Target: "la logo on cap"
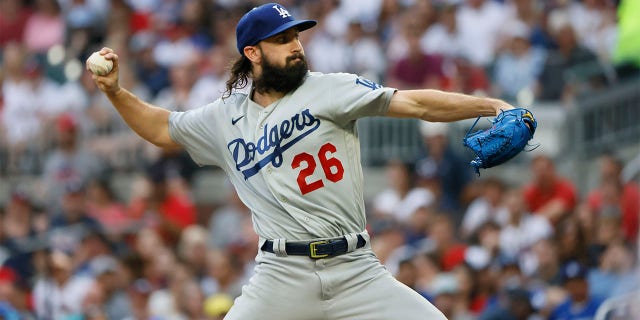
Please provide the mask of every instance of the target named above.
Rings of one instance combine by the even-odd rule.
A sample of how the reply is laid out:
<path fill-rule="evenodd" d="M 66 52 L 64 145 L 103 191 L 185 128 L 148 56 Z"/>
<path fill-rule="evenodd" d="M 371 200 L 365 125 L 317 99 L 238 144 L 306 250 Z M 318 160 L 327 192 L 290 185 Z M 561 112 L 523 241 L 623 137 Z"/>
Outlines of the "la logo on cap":
<path fill-rule="evenodd" d="M 271 7 L 274 8 L 279 14 L 282 18 L 290 17 L 291 16 L 288 11 L 284 8 L 277 5 L 275 5 Z"/>

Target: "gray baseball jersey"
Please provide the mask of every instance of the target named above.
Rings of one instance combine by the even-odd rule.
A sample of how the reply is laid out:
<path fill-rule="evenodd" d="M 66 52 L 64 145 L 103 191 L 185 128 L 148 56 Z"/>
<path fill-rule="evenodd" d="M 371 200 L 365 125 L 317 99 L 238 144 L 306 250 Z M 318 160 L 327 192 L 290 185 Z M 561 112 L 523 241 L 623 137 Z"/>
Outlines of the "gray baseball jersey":
<path fill-rule="evenodd" d="M 339 237 L 346 234 L 362 232 L 365 228 L 365 214 L 363 196 L 363 175 L 360 162 L 360 149 L 355 120 L 367 116 L 380 116 L 385 114 L 394 91 L 352 74 L 326 74 L 309 72 L 301 87 L 265 108 L 253 102 L 247 94 L 235 93 L 228 98 L 218 100 L 203 107 L 185 112 L 172 112 L 169 119 L 169 131 L 172 139 L 183 146 L 198 165 L 217 165 L 226 172 L 242 200 L 252 210 L 254 227 L 258 235 L 267 239 L 301 240 Z"/>

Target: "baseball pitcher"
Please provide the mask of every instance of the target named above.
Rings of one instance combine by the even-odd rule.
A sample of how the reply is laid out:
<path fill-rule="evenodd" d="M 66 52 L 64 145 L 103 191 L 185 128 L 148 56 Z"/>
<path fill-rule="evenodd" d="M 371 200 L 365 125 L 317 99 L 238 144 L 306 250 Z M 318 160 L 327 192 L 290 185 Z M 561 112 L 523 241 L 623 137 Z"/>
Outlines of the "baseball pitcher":
<path fill-rule="evenodd" d="M 99 53 L 113 62 L 113 68 L 107 75 L 93 75 L 94 80 L 130 127 L 143 138 L 161 148 L 185 148 L 197 164 L 219 166 L 226 172 L 242 200 L 252 211 L 253 225 L 260 239 L 254 274 L 225 319 L 444 319 L 443 314 L 417 293 L 394 279 L 372 252 L 366 226 L 362 175 L 356 119 L 369 116 L 409 117 L 430 121 L 448 122 L 481 116 L 494 116 L 513 107 L 499 100 L 431 90 L 403 91 L 385 87 L 356 75 L 343 73 L 325 74 L 309 71 L 302 46 L 298 38 L 299 33 L 316 25 L 316 21 L 294 19 L 286 8 L 276 3 L 269 3 L 253 9 L 242 17 L 236 28 L 237 48 L 240 56 L 233 66 L 225 95 L 210 104 L 185 112 L 172 112 L 141 100 L 118 84 L 118 55 L 112 50 L 104 47 Z M 234 90 L 249 85 L 248 95 Z"/>

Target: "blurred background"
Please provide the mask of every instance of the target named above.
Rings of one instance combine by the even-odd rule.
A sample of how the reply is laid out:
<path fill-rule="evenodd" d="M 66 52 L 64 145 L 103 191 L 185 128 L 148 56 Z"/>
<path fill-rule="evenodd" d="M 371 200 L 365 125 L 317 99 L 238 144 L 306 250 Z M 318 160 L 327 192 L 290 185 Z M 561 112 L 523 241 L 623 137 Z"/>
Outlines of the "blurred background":
<path fill-rule="evenodd" d="M 317 19 L 320 25 L 300 34 L 312 71 L 356 73 L 384 85 L 401 89 L 430 88 L 501 98 L 532 111 L 540 123 L 530 149 L 506 164 L 475 174 L 467 162 L 474 157 L 461 143 L 474 119 L 448 124 L 381 118 L 359 119 L 369 229 L 375 253 L 396 277 L 431 301 L 451 319 L 640 319 L 640 276 L 638 258 L 640 199 L 640 0 L 282 0 L 295 17 Z M 222 319 L 252 273 L 257 246 L 250 215 L 219 168 L 198 168 L 185 153 L 165 153 L 132 134 L 84 69 L 84 59 L 104 46 L 114 48 L 120 57 L 120 84 L 145 100 L 172 110 L 186 110 L 207 104 L 222 95 L 228 63 L 237 56 L 234 28 L 240 16 L 261 1 L 209 0 L 0 0 L 0 319 Z M 476 129 L 486 128 L 490 122 L 481 120 Z"/>

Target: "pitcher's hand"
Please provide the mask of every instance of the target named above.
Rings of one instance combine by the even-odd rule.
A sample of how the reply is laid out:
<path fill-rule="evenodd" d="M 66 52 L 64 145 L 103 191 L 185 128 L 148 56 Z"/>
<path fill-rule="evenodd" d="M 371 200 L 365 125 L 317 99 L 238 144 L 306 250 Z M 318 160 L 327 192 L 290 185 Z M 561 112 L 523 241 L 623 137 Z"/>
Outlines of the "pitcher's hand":
<path fill-rule="evenodd" d="M 114 50 L 107 47 L 103 47 L 99 52 L 107 59 L 113 61 L 113 67 L 111 71 L 107 74 L 103 76 L 92 74 L 92 77 L 99 89 L 108 95 L 114 94 L 118 92 L 120 88 L 118 81 L 119 77 L 119 68 L 118 57 Z M 86 63 L 85 64 L 86 68 L 88 72 L 90 72 Z"/>

